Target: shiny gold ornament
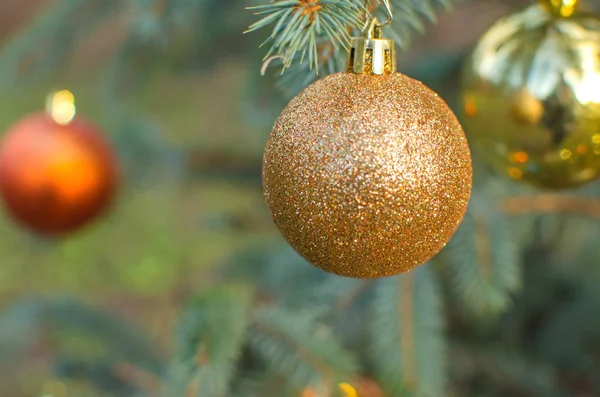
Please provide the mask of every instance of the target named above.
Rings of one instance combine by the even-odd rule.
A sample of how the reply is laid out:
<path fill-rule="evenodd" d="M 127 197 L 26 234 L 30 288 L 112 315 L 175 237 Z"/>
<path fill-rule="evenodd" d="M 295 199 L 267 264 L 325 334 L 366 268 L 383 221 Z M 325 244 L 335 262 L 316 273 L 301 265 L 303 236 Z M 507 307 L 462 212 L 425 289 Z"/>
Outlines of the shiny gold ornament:
<path fill-rule="evenodd" d="M 326 271 L 349 277 L 368 278 L 388 276 L 407 271 L 427 261 L 443 247 L 455 232 L 464 215 L 470 194 L 472 173 L 470 153 L 463 131 L 454 114 L 439 96 L 421 83 L 395 71 L 394 45 L 391 40 L 382 39 L 380 26 L 375 19 L 365 29 L 364 38 L 354 39 L 347 72 L 331 75 L 311 85 L 290 102 L 277 121 L 266 146 L 263 165 L 263 185 L 265 197 L 276 224 L 289 243 L 310 262 Z"/>
<path fill-rule="evenodd" d="M 575 10 L 578 0 L 539 0 L 539 4 L 544 7 L 549 11 L 553 13 L 557 16 L 568 17 L 574 14 Z"/>
<path fill-rule="evenodd" d="M 495 169 L 515 180 L 521 180 L 540 187 L 552 189 L 574 187 L 598 178 L 600 170 L 600 19 L 587 14 L 576 13 L 576 0 L 546 0 L 523 11 L 501 19 L 481 38 L 466 69 L 463 92 L 464 126 L 470 140 Z"/>

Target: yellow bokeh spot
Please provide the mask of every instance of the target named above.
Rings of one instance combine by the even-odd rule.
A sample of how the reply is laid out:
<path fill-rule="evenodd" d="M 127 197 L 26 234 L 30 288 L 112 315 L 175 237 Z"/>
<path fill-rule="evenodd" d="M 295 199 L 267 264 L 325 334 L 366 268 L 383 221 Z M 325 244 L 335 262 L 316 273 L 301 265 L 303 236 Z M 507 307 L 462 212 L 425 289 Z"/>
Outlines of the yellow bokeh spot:
<path fill-rule="evenodd" d="M 512 168 L 509 168 L 508 173 L 509 177 L 513 179 L 519 179 L 521 178 L 523 173 L 522 172 L 519 168 L 514 167 L 510 167 Z"/>
<path fill-rule="evenodd" d="M 572 15 L 575 11 L 576 6 L 579 0 L 539 0 L 543 4 L 547 4 L 553 11 L 558 13 L 561 17 L 568 17 Z"/>
<path fill-rule="evenodd" d="M 73 120 L 76 114 L 75 100 L 74 96 L 70 91 L 62 90 L 50 95 L 47 106 L 49 114 L 56 123 L 62 125 L 66 125 Z"/>
<path fill-rule="evenodd" d="M 354 387 L 347 383 L 340 383 L 339 385 L 339 389 L 344 393 L 344 397 L 358 397 L 357 391 Z"/>
<path fill-rule="evenodd" d="M 561 159 L 566 160 L 572 157 L 572 153 L 571 150 L 567 149 L 563 149 L 562 151 L 561 149 L 560 155 Z"/>
<path fill-rule="evenodd" d="M 600 155 L 600 146 L 596 147 L 595 147 L 593 151 L 595 155 Z"/>
<path fill-rule="evenodd" d="M 528 154 L 525 152 L 521 152 L 523 151 L 519 152 L 515 152 L 511 153 L 510 157 L 510 161 L 514 163 L 526 163 L 528 160 Z"/>
<path fill-rule="evenodd" d="M 563 17 L 567 17 L 572 15 L 575 11 L 575 7 L 577 2 L 577 0 L 562 0 L 561 3 L 562 3 L 561 14 Z"/>
<path fill-rule="evenodd" d="M 600 133 L 597 133 L 592 136 L 592 142 L 595 144 L 600 144 Z"/>

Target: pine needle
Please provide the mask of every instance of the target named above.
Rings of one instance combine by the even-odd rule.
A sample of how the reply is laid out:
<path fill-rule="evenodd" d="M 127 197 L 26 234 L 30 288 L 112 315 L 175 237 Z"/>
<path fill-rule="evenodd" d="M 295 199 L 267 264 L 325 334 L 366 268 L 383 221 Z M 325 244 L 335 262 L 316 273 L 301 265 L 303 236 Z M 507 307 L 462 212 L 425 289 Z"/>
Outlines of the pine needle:
<path fill-rule="evenodd" d="M 301 64 L 307 54 L 309 59 L 308 66 L 318 72 L 318 50 L 317 46 L 320 38 L 327 37 L 335 47 L 348 48 L 350 36 L 348 28 L 358 26 L 364 18 L 363 16 L 366 10 L 361 0 L 280 0 L 265 5 L 261 5 L 248 8 L 263 17 L 250 26 L 245 33 L 252 32 L 274 24 L 274 27 L 270 35 L 262 45 L 270 44 L 265 60 L 274 55 L 281 56 L 284 69 L 289 68 L 294 60 L 299 60 Z"/>

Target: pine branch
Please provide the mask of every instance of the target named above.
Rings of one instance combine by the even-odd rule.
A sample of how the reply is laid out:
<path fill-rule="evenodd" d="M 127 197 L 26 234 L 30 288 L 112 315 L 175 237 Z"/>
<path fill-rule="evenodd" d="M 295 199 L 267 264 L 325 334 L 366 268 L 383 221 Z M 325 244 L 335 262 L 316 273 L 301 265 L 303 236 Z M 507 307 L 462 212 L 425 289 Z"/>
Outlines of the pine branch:
<path fill-rule="evenodd" d="M 14 304 L 1 314 L 0 321 L 0 363 L 5 362 L 13 362 L 24 355 L 40 337 L 40 322 L 43 311 L 43 304 L 35 301 L 23 301 Z"/>
<path fill-rule="evenodd" d="M 330 43 L 339 48 L 348 48 L 349 40 L 349 29 L 357 27 L 364 21 L 363 17 L 365 10 L 361 0 L 278 0 L 269 4 L 250 7 L 257 15 L 263 16 L 260 20 L 251 25 L 246 32 L 252 32 L 274 24 L 272 32 L 263 45 L 270 44 L 270 48 L 265 56 L 265 60 L 274 55 L 281 55 L 284 69 L 288 68 L 299 54 L 300 64 L 308 56 L 309 69 L 317 68 L 319 61 L 318 43 L 322 38 L 326 37 Z"/>
<path fill-rule="evenodd" d="M 262 371 L 256 369 L 250 373 L 243 374 L 235 383 L 234 388 L 230 397 L 263 397 L 267 396 L 288 397 L 305 397 L 302 393 L 302 388 L 296 387 L 292 385 L 280 374 L 271 372 L 263 369 Z"/>
<path fill-rule="evenodd" d="M 327 275 L 317 284 L 307 288 L 306 299 L 303 300 L 305 306 L 323 308 L 323 317 L 331 326 L 333 331 L 342 338 L 344 345 L 358 354 L 363 354 L 365 349 L 364 339 L 368 337 L 367 320 L 370 313 L 370 302 L 373 297 L 376 282 L 372 280 L 361 280 L 341 277 L 334 275 Z"/>
<path fill-rule="evenodd" d="M 474 194 L 471 203 L 469 210 L 456 234 L 450 242 L 444 252 L 449 262 L 453 288 L 456 293 L 460 298 L 463 306 L 468 312 L 482 316 L 494 316 L 503 311 L 511 302 L 511 295 L 520 288 L 522 281 L 520 258 L 520 248 L 514 238 L 515 235 L 504 217 L 496 211 L 489 197 Z"/>
<path fill-rule="evenodd" d="M 299 61 L 298 57 L 296 57 L 277 81 L 276 86 L 287 98 L 293 98 L 306 87 L 318 79 L 319 75 Z M 322 37 L 317 39 L 317 64 L 316 69 L 325 72 L 324 75 L 333 74 L 344 70 L 348 55 L 346 50 L 335 46 L 325 37 Z M 277 62 L 272 62 L 272 66 L 277 67 L 282 67 L 281 59 Z"/>
<path fill-rule="evenodd" d="M 600 318 L 597 314 L 600 303 L 600 295 L 597 291 L 596 284 L 593 289 L 581 291 L 576 298 L 561 305 L 548 320 L 538 337 L 536 349 L 539 355 L 548 362 L 552 363 L 562 370 L 573 371 L 585 376 L 593 384 L 594 390 L 593 394 L 597 396 L 600 392 L 600 359 L 598 358 L 597 343 L 592 341 L 600 341 Z"/>
<path fill-rule="evenodd" d="M 142 385 L 151 389 L 139 388 L 140 385 L 133 379 L 123 376 L 122 370 L 116 366 L 113 362 L 102 360 L 85 360 L 66 358 L 61 358 L 54 364 L 54 376 L 60 380 L 76 383 L 84 383 L 92 388 L 95 396 L 142 396 L 155 397 L 157 390 L 154 382 L 150 386 L 146 384 Z M 145 394 L 148 392 L 153 394 Z"/>
<path fill-rule="evenodd" d="M 252 282 L 256 287 L 260 299 L 263 303 L 276 304 L 289 308 L 302 308 L 306 306 L 306 300 L 311 298 L 311 289 L 320 284 L 327 273 L 309 264 L 287 244 L 278 247 L 268 246 L 245 251 L 233 258 L 226 270 L 225 277 Z"/>
<path fill-rule="evenodd" d="M 262 19 L 250 26 L 248 32 L 257 30 L 275 24 L 270 36 L 263 44 L 272 44 L 264 59 L 269 63 L 274 55 L 278 60 L 277 65 L 281 65 L 285 72 L 278 85 L 289 98 L 294 96 L 317 78 L 315 71 L 325 70 L 325 75 L 343 71 L 347 56 L 347 45 L 350 35 L 356 35 L 363 26 L 368 14 L 373 14 L 383 21 L 388 19 L 380 6 L 380 0 L 353 0 L 349 1 L 331 0 L 279 0 L 266 5 L 250 8 L 256 10 L 258 15 L 265 15 Z M 450 7 L 451 0 L 391 0 L 395 21 L 385 29 L 387 36 L 395 40 L 399 46 L 406 48 L 414 31 L 422 33 L 425 29 L 424 21 L 434 22 L 436 18 L 435 10 L 439 6 Z M 305 67 L 303 61 L 309 53 L 309 68 Z"/>
<path fill-rule="evenodd" d="M 507 214 L 516 215 L 536 213 L 570 214 L 595 218 L 600 218 L 600 199 L 591 197 L 568 196 L 555 194 L 541 194 L 534 196 L 512 197 L 506 199 L 503 203 L 503 209 Z"/>
<path fill-rule="evenodd" d="M 137 186 L 156 183 L 156 175 L 160 174 L 175 179 L 180 178 L 185 172 L 185 156 L 190 154 L 181 152 L 165 139 L 159 126 L 151 120 L 145 119 L 143 115 L 133 113 L 133 109 L 128 109 L 123 105 L 120 109 L 107 103 L 104 114 L 106 123 L 114 134 L 112 142 L 117 150 L 122 170 L 129 186 Z M 112 103 L 122 103 L 117 100 Z M 207 173 L 211 170 L 203 170 Z"/>
<path fill-rule="evenodd" d="M 155 374 L 161 374 L 163 370 L 163 362 L 154 345 L 141 331 L 104 312 L 74 301 L 60 300 L 44 305 L 42 313 L 43 318 L 52 331 L 57 345 L 58 355 L 79 357 L 87 359 L 102 359 L 116 363 L 123 362 L 129 363 Z M 92 348 L 82 350 L 79 341 Z M 90 354 L 94 357 L 83 357 Z M 80 337 L 85 334 L 85 338 Z"/>
<path fill-rule="evenodd" d="M 423 265 L 412 272 L 378 281 L 376 288 L 376 295 L 373 301 L 372 343 L 371 358 L 376 370 L 375 375 L 389 397 L 421 396 L 434 397 L 444 395 L 445 379 L 446 374 L 445 365 L 444 316 L 442 310 L 440 294 L 433 275 L 427 266 Z"/>
<path fill-rule="evenodd" d="M 157 393 L 161 381 L 162 369 L 162 361 L 155 352 L 155 348 L 140 331 L 99 310 L 75 302 L 63 300 L 55 301 L 32 301 L 17 302 L 0 319 L 0 362 L 7 361 L 14 362 L 24 355 L 39 342 L 43 331 L 48 331 L 51 338 L 55 361 L 54 366 L 54 376 L 65 379 L 86 381 L 97 391 L 106 391 L 132 394 L 135 389 Z"/>
<path fill-rule="evenodd" d="M 249 347 L 266 365 L 269 371 L 283 375 L 296 387 L 301 388 L 312 386 L 323 391 L 323 395 L 327 396 L 332 393 L 338 382 L 353 379 L 358 367 L 356 360 L 350 353 L 344 350 L 340 342 L 327 326 L 317 323 L 315 314 L 307 311 L 290 311 L 279 307 L 271 309 L 260 308 L 255 314 L 255 320 L 250 332 Z"/>
<path fill-rule="evenodd" d="M 489 390 L 502 391 L 507 395 L 517 395 L 557 397 L 562 394 L 559 390 L 555 369 L 547 362 L 529 357 L 523 352 L 506 345 L 500 347 L 458 342 L 451 345 L 452 357 L 456 360 L 451 368 L 452 375 L 456 382 L 463 383 L 469 383 L 478 380 L 480 390 L 483 377 Z"/>
<path fill-rule="evenodd" d="M 330 307 L 333 315 L 336 315 L 348 310 L 357 300 L 365 296 L 372 288 L 375 281 L 342 277 L 332 274 L 327 273 L 322 275 L 321 280 L 310 289 L 305 292 L 307 304 L 313 306 Z"/>
<path fill-rule="evenodd" d="M 175 358 L 166 388 L 169 396 L 206 397 L 225 397 L 228 393 L 244 343 L 249 319 L 248 314 L 251 295 L 245 288 L 231 287 L 226 289 L 207 290 L 184 314 L 179 325 Z"/>
<path fill-rule="evenodd" d="M 113 1 L 61 0 L 52 5 L 35 20 L 28 28 L 17 35 L 5 46 L 0 56 L 0 86 L 4 87 L 12 85 L 19 81 L 22 73 L 26 71 L 28 80 L 55 68 L 75 45 L 87 36 L 100 20 L 118 10 Z"/>
<path fill-rule="evenodd" d="M 91 384 L 96 391 L 128 391 L 130 396 L 134 389 L 157 392 L 162 370 L 162 362 L 155 353 L 153 347 L 139 331 L 100 311 L 74 302 L 64 301 L 23 301 L 12 306 L 0 319 L 0 362 L 5 360 L 13 362 L 23 356 L 41 340 L 43 330 L 49 331 L 52 338 L 55 361 L 54 366 L 54 376 L 71 380 L 83 380 Z"/>

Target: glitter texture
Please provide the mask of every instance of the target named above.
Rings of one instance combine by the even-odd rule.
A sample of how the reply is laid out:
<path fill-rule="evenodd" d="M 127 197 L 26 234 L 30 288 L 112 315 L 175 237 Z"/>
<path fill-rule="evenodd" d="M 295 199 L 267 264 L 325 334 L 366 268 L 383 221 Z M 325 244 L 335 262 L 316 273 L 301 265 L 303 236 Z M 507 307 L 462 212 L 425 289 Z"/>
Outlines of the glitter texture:
<path fill-rule="evenodd" d="M 326 271 L 355 278 L 377 278 L 405 272 L 425 262 L 441 250 L 457 229 L 465 213 L 471 191 L 472 171 L 470 152 L 462 129 L 454 114 L 440 97 L 421 83 L 399 73 L 380 75 L 337 73 L 316 82 L 291 101 L 275 124 L 265 150 L 263 166 L 263 187 L 266 200 L 276 224 L 289 243 L 307 260 Z"/>

